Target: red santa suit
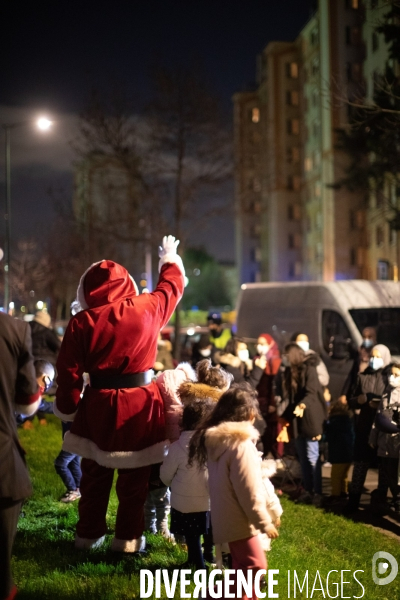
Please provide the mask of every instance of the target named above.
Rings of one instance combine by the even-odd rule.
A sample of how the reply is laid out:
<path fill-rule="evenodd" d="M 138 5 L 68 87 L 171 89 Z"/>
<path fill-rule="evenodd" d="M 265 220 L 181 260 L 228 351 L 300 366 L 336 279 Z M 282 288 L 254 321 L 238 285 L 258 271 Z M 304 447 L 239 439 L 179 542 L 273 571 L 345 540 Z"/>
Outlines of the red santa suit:
<path fill-rule="evenodd" d="M 155 363 L 159 331 L 168 321 L 182 296 L 184 287 L 184 271 L 180 256 L 167 250 L 161 253 L 159 282 L 153 293 L 138 295 L 136 286 L 126 269 L 112 261 L 104 260 L 91 266 L 82 277 L 78 289 L 77 298 L 83 309 L 71 318 L 62 343 L 57 363 L 58 374 L 55 413 L 64 421 L 73 421 L 70 432 L 66 434 L 63 449 L 82 456 L 81 499 L 79 505 L 79 520 L 77 527 L 76 546 L 86 548 L 100 545 L 106 531 L 106 515 L 114 468 L 119 474 L 116 486 L 119 503 L 113 549 L 131 552 L 140 549 L 144 524 L 143 510 L 151 464 L 162 462 L 166 447 L 163 401 L 158 386 L 151 382 L 149 371 Z M 86 388 L 81 398 L 84 372 L 89 373 L 91 382 Z"/>

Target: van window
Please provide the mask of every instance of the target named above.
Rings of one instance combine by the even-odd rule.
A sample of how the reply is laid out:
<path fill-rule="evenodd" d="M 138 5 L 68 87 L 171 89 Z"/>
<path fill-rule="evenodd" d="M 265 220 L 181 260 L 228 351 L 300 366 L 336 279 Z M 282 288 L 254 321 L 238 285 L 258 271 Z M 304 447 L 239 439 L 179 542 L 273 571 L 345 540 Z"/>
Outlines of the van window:
<path fill-rule="evenodd" d="M 335 337 L 339 337 L 345 340 L 350 340 L 351 336 L 348 328 L 342 316 L 338 312 L 331 310 L 324 310 L 322 314 L 322 329 L 323 347 L 328 354 L 331 354 L 332 348 L 332 339 Z"/>
<path fill-rule="evenodd" d="M 377 335 L 377 343 L 383 344 L 387 346 L 393 355 L 400 355 L 400 307 L 396 308 L 382 308 L 360 309 L 352 309 L 349 311 L 356 325 L 360 332 L 366 327 L 375 327 Z"/>

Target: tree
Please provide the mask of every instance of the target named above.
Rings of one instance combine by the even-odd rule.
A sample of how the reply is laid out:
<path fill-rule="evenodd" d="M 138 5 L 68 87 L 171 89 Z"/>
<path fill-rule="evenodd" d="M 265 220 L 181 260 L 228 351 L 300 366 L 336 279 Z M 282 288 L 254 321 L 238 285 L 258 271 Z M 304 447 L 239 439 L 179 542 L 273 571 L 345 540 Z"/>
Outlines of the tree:
<path fill-rule="evenodd" d="M 232 299 L 230 295 L 229 285 L 226 279 L 224 270 L 211 255 L 210 255 L 202 248 L 187 248 L 184 255 L 184 260 L 186 272 L 189 281 L 182 302 L 182 308 L 189 311 L 193 306 L 197 306 L 201 310 L 208 310 L 213 307 L 223 307 L 227 305 L 232 306 Z"/>
<path fill-rule="evenodd" d="M 385 72 L 380 77 L 376 77 L 374 95 L 371 103 L 362 98 L 354 102 L 348 102 L 351 109 L 351 117 L 349 126 L 338 131 L 338 148 L 344 150 L 349 157 L 349 165 L 343 178 L 335 183 L 336 187 L 345 186 L 352 191 L 361 190 L 368 192 L 372 189 L 376 192 L 384 205 L 389 208 L 389 221 L 392 228 L 400 231 L 400 89 L 399 65 L 400 61 L 400 2 L 391 2 L 389 11 L 385 14 L 381 23 L 377 24 L 376 31 L 383 34 L 389 50 Z"/>
<path fill-rule="evenodd" d="M 160 203 L 173 234 L 181 241 L 180 252 L 182 255 L 190 241 L 190 237 L 194 230 L 206 226 L 208 221 L 215 215 L 227 210 L 227 202 L 221 199 L 221 188 L 230 177 L 232 168 L 230 135 L 218 98 L 208 82 L 201 68 L 193 65 L 189 68 L 171 69 L 163 67 L 152 70 L 153 97 L 146 110 L 146 117 L 148 152 L 144 170 L 149 188 L 156 186 Z M 179 359 L 180 321 L 178 308 L 176 312 L 174 356 Z"/>

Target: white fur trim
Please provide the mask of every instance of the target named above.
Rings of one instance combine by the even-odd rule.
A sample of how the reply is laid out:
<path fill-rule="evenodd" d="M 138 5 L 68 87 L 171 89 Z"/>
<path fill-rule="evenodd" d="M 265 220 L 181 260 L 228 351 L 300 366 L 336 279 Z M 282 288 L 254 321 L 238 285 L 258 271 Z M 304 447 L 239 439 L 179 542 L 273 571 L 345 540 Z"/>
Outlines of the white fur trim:
<path fill-rule="evenodd" d="M 105 535 L 99 538 L 89 539 L 91 538 L 82 538 L 77 535 L 75 537 L 75 548 L 84 550 L 93 549 L 99 548 L 103 543 L 105 539 Z"/>
<path fill-rule="evenodd" d="M 187 362 L 183 362 L 177 365 L 176 369 L 182 370 L 185 374 L 187 378 L 193 381 L 196 381 L 197 377 L 196 378 L 196 373 L 192 366 Z"/>
<path fill-rule="evenodd" d="M 33 403 L 28 405 L 22 404 L 15 404 L 15 411 L 17 414 L 21 414 L 28 417 L 34 415 L 37 411 L 41 403 L 43 397 L 39 397 L 39 399 Z"/>
<path fill-rule="evenodd" d="M 88 308 L 87 302 L 86 302 L 84 294 L 84 279 L 86 275 L 89 271 L 93 267 L 101 263 L 104 259 L 102 260 L 91 264 L 89 268 L 84 272 L 80 279 L 77 290 L 76 299 L 72 304 L 75 314 L 80 311 Z"/>
<path fill-rule="evenodd" d="M 111 546 L 111 550 L 115 552 L 133 553 L 145 550 L 146 546 L 146 538 L 143 536 L 140 538 L 129 540 L 122 540 L 115 538 L 113 538 Z"/>
<path fill-rule="evenodd" d="M 181 271 L 183 276 L 185 276 L 185 271 L 182 259 L 179 255 L 175 253 L 176 254 L 167 254 L 161 257 L 160 258 L 158 267 L 159 271 L 160 272 L 163 265 L 168 263 L 171 264 L 175 264 L 178 266 Z"/>
<path fill-rule="evenodd" d="M 65 414 L 58 410 L 56 401 L 54 401 L 53 406 L 53 411 L 54 415 L 61 419 L 62 421 L 69 422 L 73 422 L 76 414 L 76 410 L 74 413 L 70 414 Z"/>
<path fill-rule="evenodd" d="M 139 451 L 119 452 L 109 452 L 101 450 L 93 441 L 67 431 L 64 438 L 63 449 L 78 455 L 84 458 L 92 459 L 100 465 L 109 468 L 137 468 L 163 462 L 168 450 L 169 442 L 166 440 Z"/>
<path fill-rule="evenodd" d="M 139 291 L 136 283 L 133 277 L 129 274 L 129 276 L 133 284 L 135 289 L 136 295 L 139 295 Z"/>

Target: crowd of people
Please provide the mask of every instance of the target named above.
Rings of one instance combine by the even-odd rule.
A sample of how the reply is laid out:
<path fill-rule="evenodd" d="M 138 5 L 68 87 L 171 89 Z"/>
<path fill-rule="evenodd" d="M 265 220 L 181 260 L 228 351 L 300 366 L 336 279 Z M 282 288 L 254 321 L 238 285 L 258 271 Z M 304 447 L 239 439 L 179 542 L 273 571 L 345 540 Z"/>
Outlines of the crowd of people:
<path fill-rule="evenodd" d="M 379 468 L 379 485 L 370 497 L 373 510 L 400 515 L 399 459 L 400 445 L 400 364 L 393 362 L 387 347 L 377 343 L 373 328 L 363 330 L 363 341 L 339 398 L 330 398 L 329 374 L 320 356 L 310 346 L 307 332 L 294 332 L 289 343 L 280 349 L 271 334 L 261 332 L 254 347 L 232 333 L 216 310 L 208 315 L 208 331 L 192 347 L 191 364 L 173 362 L 170 342 L 160 335 L 183 295 L 184 269 L 175 238 L 167 237 L 160 248 L 159 281 L 153 293 L 139 295 L 134 281 L 123 267 L 107 259 L 94 264 L 81 277 L 70 321 L 61 344 L 51 331 L 49 316 L 41 311 L 31 326 L 0 313 L 0 341 L 2 356 L 0 363 L 0 454 L 8 459 L 0 462 L 0 567 L 7 575 L 0 589 L 0 600 L 14 598 L 16 591 L 10 572 L 11 549 L 21 504 L 31 492 L 24 456 L 16 431 L 17 423 L 23 426 L 40 408 L 47 413 L 49 404 L 62 423 L 63 448 L 55 458 L 55 469 L 67 487 L 61 502 L 79 502 L 75 546 L 82 551 L 100 547 L 106 535 L 106 514 L 115 470 L 118 505 L 112 551 L 136 553 L 146 549 L 145 532 L 158 533 L 187 547 L 187 564 L 201 569 L 208 563 L 226 564 L 235 570 L 264 569 L 271 540 L 279 536 L 282 508 L 271 479 L 289 455 L 297 457 L 301 468 L 301 484 L 297 487 L 296 502 L 337 507 L 349 515 L 358 509 L 368 468 Z M 331 464 L 331 496 L 322 495 L 322 457 Z M 52 386 L 55 367 L 58 375 L 54 402 L 46 402 L 42 396 Z M 349 470 L 353 463 L 352 482 L 348 485 Z"/>

